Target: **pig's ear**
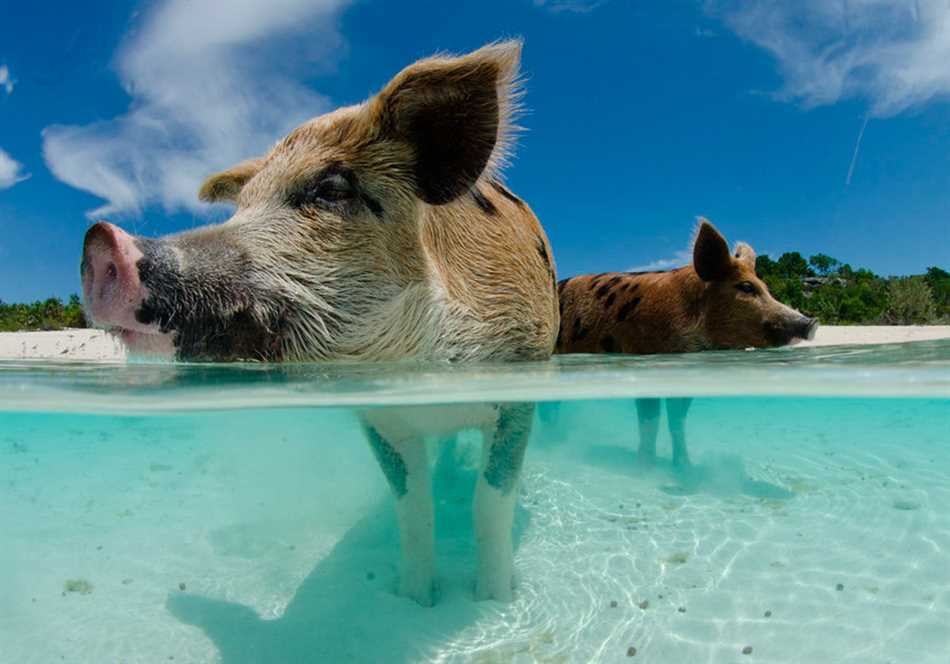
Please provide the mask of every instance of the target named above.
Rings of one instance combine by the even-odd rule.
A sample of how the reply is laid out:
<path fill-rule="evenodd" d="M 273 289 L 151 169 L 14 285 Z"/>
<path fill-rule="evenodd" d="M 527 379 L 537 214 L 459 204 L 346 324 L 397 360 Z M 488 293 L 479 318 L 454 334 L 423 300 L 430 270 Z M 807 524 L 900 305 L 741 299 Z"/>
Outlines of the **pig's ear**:
<path fill-rule="evenodd" d="M 264 160 L 260 158 L 244 161 L 229 169 L 211 176 L 204 182 L 199 191 L 199 198 L 204 201 L 209 202 L 235 201 L 243 186 L 255 175 L 261 170 Z"/>
<path fill-rule="evenodd" d="M 748 244 L 744 242 L 738 242 L 735 247 L 734 255 L 736 259 L 749 265 L 754 269 L 757 256 L 753 248 Z"/>
<path fill-rule="evenodd" d="M 417 196 L 426 202 L 435 205 L 447 203 L 467 191 L 484 171 L 492 174 L 503 165 L 513 130 L 511 122 L 518 100 L 518 72 L 521 48 L 521 41 L 507 41 L 489 45 L 462 57 L 435 57 L 419 61 L 400 72 L 369 104 L 370 117 L 384 138 L 406 144 L 410 149 Z"/>
<path fill-rule="evenodd" d="M 693 247 L 693 265 L 700 278 L 704 281 L 719 281 L 727 279 L 732 273 L 732 259 L 727 242 L 715 227 L 704 218 L 700 218 L 699 227 Z"/>

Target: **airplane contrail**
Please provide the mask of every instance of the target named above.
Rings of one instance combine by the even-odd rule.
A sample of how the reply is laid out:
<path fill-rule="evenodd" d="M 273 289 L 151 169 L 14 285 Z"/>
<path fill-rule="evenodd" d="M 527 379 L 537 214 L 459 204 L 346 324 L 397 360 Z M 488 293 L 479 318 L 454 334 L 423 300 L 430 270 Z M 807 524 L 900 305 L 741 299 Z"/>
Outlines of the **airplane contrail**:
<path fill-rule="evenodd" d="M 866 114 L 857 138 L 851 162 L 848 171 L 846 179 L 846 186 L 850 186 L 852 178 L 858 157 L 861 144 L 865 130 L 869 120 L 869 113 Z"/>

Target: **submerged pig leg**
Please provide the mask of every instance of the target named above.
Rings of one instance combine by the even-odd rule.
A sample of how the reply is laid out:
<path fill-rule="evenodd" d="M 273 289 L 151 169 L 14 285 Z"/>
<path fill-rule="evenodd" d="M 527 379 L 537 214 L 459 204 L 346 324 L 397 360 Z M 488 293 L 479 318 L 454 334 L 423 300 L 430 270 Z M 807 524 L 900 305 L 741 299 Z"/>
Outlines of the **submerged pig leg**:
<path fill-rule="evenodd" d="M 672 442 L 673 456 L 673 467 L 684 467 L 690 464 L 685 435 L 685 423 L 688 411 L 692 401 L 692 398 L 668 398 L 666 402 L 668 424 Z"/>
<path fill-rule="evenodd" d="M 657 398 L 641 398 L 636 400 L 639 430 L 639 440 L 638 457 L 640 462 L 647 465 L 652 465 L 656 458 L 656 442 L 658 434 L 661 400 Z"/>
<path fill-rule="evenodd" d="M 509 602 L 512 596 L 513 556 L 512 532 L 514 513 L 522 464 L 533 420 L 535 405 L 530 403 L 500 405 L 496 426 L 483 430 L 484 439 L 481 470 L 476 488 L 474 504 L 474 516 L 478 561 L 476 600 L 492 599 Z"/>
<path fill-rule="evenodd" d="M 400 577 L 398 591 L 400 595 L 411 598 L 423 606 L 431 606 L 434 602 L 434 584 L 436 567 L 434 545 L 434 513 L 431 474 L 424 439 L 416 436 L 393 436 L 388 432 L 384 435 L 374 426 L 364 422 L 364 428 L 372 449 L 396 499 L 396 506 L 401 552 Z"/>

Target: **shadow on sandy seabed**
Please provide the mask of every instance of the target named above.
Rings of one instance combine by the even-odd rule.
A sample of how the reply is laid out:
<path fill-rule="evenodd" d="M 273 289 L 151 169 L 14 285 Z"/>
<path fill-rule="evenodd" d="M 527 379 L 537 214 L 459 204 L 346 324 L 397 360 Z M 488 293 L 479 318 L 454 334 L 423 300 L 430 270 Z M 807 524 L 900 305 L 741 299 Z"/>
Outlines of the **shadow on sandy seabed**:
<path fill-rule="evenodd" d="M 484 615 L 499 611 L 498 603 L 474 601 L 475 554 L 471 514 L 472 494 L 477 476 L 475 469 L 453 468 L 448 455 L 443 453 L 434 471 L 439 575 L 436 607 L 426 608 L 394 594 L 397 581 L 398 535 L 391 498 L 381 502 L 359 521 L 313 569 L 279 618 L 264 620 L 249 606 L 190 594 L 170 595 L 166 607 L 179 621 L 200 628 L 215 645 L 224 664 L 239 664 L 288 662 L 383 662 L 395 664 L 419 660 Z M 515 517 L 514 539 L 516 548 L 531 516 L 519 505 Z"/>
<path fill-rule="evenodd" d="M 658 457 L 651 466 L 645 467 L 637 458 L 635 449 L 617 445 L 592 445 L 585 451 L 584 460 L 591 465 L 618 473 L 634 476 L 654 474 L 661 480 L 668 478 L 672 480 L 672 484 L 662 484 L 659 489 L 671 495 L 693 495 L 701 493 L 722 496 L 744 495 L 760 499 L 781 500 L 794 498 L 794 492 L 769 482 L 753 479 L 748 476 L 742 458 L 735 454 L 705 455 L 701 463 L 695 463 L 685 467 L 674 466 L 669 460 Z"/>

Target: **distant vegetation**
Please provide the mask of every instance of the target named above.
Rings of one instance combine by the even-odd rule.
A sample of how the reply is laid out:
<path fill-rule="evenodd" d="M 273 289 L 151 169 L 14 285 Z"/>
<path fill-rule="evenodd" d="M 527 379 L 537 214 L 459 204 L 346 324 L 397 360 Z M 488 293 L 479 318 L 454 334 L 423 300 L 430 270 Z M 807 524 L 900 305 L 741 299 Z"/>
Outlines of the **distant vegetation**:
<path fill-rule="evenodd" d="M 789 252 L 774 260 L 767 256 L 758 256 L 756 266 L 758 275 L 766 282 L 774 296 L 781 301 L 827 324 L 925 324 L 950 323 L 950 273 L 938 267 L 930 267 L 924 275 L 897 277 L 881 277 L 866 269 L 855 269 L 827 255 L 817 254 L 806 260 L 799 252 Z"/>
<path fill-rule="evenodd" d="M 827 324 L 950 324 L 950 273 L 938 267 L 930 267 L 924 275 L 897 277 L 881 277 L 866 269 L 855 269 L 821 253 L 806 259 L 798 252 L 789 252 L 774 260 L 767 256 L 758 256 L 756 266 L 758 275 L 765 281 L 777 299 Z M 87 327 L 79 297 L 73 294 L 65 304 L 57 298 L 26 304 L 7 304 L 0 300 L 0 331 L 39 330 L 55 330 Z"/>
<path fill-rule="evenodd" d="M 53 298 L 28 304 L 7 304 L 0 300 L 0 331 L 43 330 L 60 330 L 68 327 L 75 328 L 87 327 L 80 300 L 77 295 L 72 295 L 65 305 L 59 298 Z"/>

